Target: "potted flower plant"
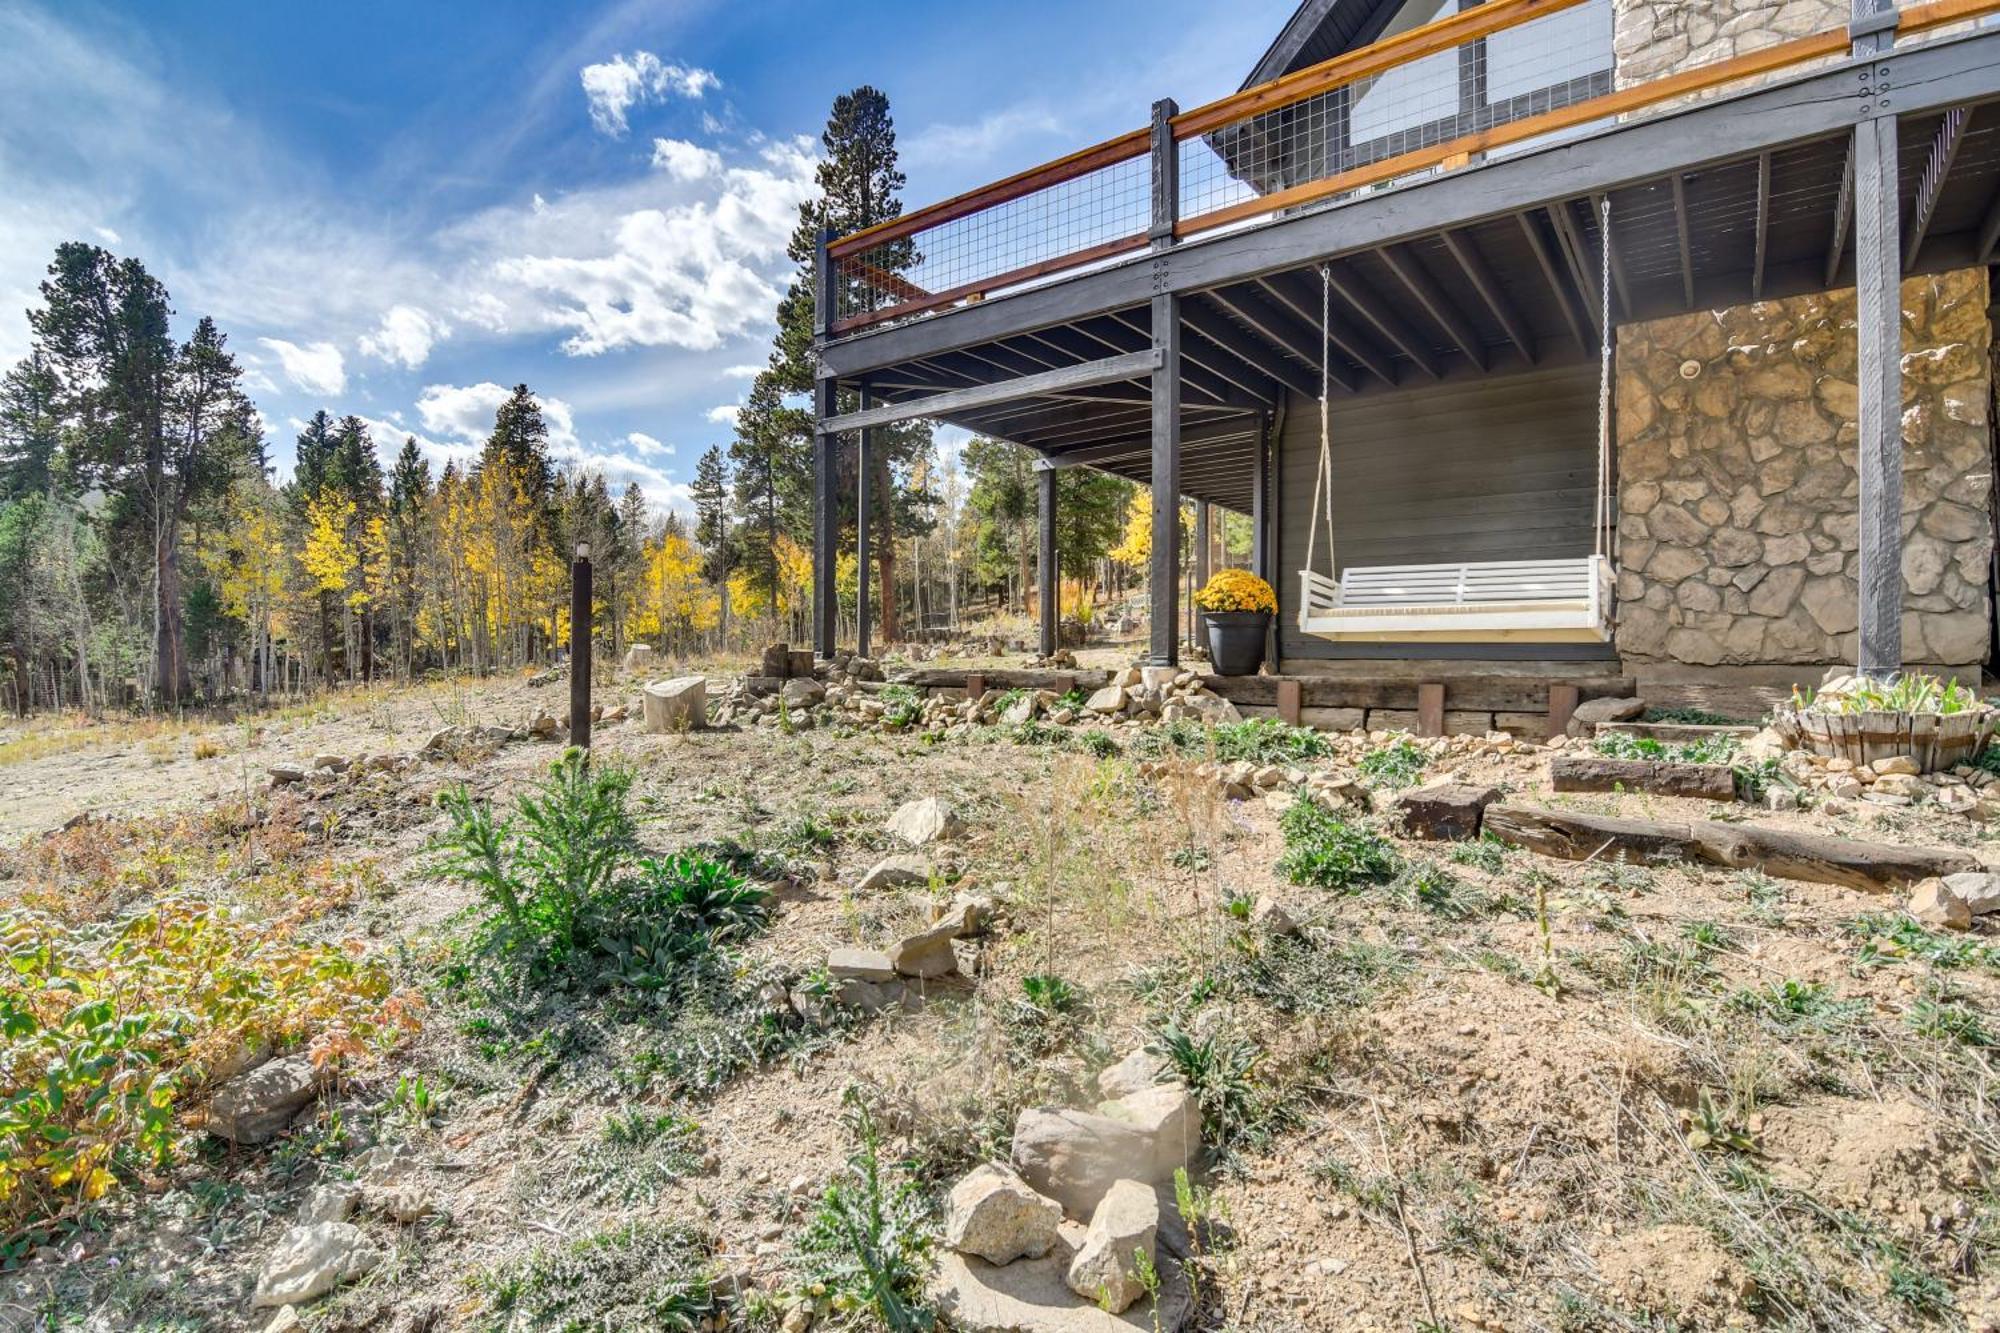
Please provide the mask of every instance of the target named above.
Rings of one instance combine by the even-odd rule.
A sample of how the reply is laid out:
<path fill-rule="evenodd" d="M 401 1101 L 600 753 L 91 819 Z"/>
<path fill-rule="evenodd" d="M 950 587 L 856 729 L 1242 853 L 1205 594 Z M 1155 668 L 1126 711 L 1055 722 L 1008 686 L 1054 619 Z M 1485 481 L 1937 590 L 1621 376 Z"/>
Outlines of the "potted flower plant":
<path fill-rule="evenodd" d="M 1212 668 L 1220 675 L 1255 675 L 1263 661 L 1268 625 L 1278 606 L 1271 584 L 1246 570 L 1233 568 L 1219 570 L 1195 596 L 1196 603 L 1204 613 Z"/>
<path fill-rule="evenodd" d="M 1999 711 L 1961 683 L 1914 671 L 1885 681 L 1835 673 L 1816 691 L 1795 689 L 1793 699 L 1775 709 L 1772 723 L 1789 744 L 1829 758 L 1846 758 L 1859 765 L 1901 756 L 1914 760 L 1921 771 L 1930 772 L 1972 762 L 1990 741 Z"/>

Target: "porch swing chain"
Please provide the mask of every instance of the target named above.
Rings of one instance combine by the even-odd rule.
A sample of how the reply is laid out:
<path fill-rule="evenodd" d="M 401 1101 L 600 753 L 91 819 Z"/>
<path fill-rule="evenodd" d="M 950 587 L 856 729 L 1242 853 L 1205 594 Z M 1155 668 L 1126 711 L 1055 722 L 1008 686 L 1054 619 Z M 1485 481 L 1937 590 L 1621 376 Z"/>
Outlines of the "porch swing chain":
<path fill-rule="evenodd" d="M 1611 413 L 1612 374 L 1614 350 L 1611 305 L 1611 214 L 1608 194 L 1600 199 L 1600 303 L 1601 353 L 1598 434 L 1598 460 L 1595 501 L 1595 554 L 1601 558 L 1607 556 L 1608 530 L 1610 518 Z"/>

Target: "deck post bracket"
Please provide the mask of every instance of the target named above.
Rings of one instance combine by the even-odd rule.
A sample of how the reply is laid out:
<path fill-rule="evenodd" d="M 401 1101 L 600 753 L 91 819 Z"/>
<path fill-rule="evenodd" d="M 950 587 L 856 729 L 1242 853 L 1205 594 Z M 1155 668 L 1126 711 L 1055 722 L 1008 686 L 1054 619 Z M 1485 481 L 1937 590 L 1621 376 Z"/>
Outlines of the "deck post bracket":
<path fill-rule="evenodd" d="M 1897 122 L 1886 64 L 1873 64 L 1871 58 L 1893 44 L 1895 0 L 1853 0 L 1854 55 L 1859 63 L 1858 118 L 1852 138 L 1854 229 L 1857 291 L 1859 542 L 1857 670 L 1877 679 L 1893 675 L 1902 668 L 1902 610 L 1901 265 Z"/>

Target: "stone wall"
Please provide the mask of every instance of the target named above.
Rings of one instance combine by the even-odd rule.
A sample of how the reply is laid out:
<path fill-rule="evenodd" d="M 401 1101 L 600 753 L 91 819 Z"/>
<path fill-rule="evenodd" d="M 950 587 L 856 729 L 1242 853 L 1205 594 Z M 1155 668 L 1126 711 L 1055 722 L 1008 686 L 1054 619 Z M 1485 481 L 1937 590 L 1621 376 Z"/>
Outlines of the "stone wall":
<path fill-rule="evenodd" d="M 1815 32 L 1844 26 L 1849 18 L 1850 0 L 1614 0 L 1613 40 L 1617 84 L 1622 87 L 1710 63 Z"/>
<path fill-rule="evenodd" d="M 1620 330 L 1616 397 L 1619 486 L 1619 651 L 1629 661 L 1701 665 L 1806 664 L 1852 661 L 1857 647 L 1856 298 L 1851 290 L 1668 318 Z M 1904 283 L 1904 653 L 1908 662 L 1957 667 L 1978 663 L 1986 656 L 1991 522 L 1990 330 L 1986 271 L 1969 270 Z"/>

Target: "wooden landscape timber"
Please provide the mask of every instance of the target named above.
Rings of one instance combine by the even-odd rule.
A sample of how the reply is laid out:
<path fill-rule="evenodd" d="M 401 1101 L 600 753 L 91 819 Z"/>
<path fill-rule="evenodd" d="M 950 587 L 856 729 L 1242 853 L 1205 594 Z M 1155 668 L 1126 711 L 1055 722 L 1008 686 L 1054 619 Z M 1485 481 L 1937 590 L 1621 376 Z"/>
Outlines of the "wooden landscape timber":
<path fill-rule="evenodd" d="M 1598 736 L 1615 733 L 1672 744 L 1694 743 L 1718 739 L 1746 740 L 1757 734 L 1760 728 L 1753 724 L 1701 724 L 1631 721 L 1597 723 L 1595 729 Z"/>
<path fill-rule="evenodd" d="M 1657 795 L 1732 802 L 1737 798 L 1734 770 L 1726 766 L 1657 760 L 1621 760 L 1589 755 L 1558 755 L 1550 760 L 1550 774 L 1553 790 L 1560 792 L 1603 792 L 1636 791 Z"/>
<path fill-rule="evenodd" d="M 965 689 L 969 680 L 976 676 L 986 692 L 1019 688 L 1030 690 L 1049 689 L 1062 693 L 1074 688 L 1100 689 L 1110 681 L 1111 673 L 1105 670 L 1061 670 L 982 668 L 975 672 L 950 668 L 927 668 L 898 673 L 890 683 L 925 689 Z"/>
<path fill-rule="evenodd" d="M 1642 865 L 1686 863 L 1758 871 L 1780 878 L 1838 885 L 1868 892 L 1889 892 L 1928 878 L 1979 870 L 1979 861 L 1968 852 L 1945 848 L 1891 846 L 1824 835 L 1781 831 L 1754 825 L 1707 821 L 1673 822 L 1612 817 L 1502 803 L 1486 809 L 1482 829 L 1502 841 L 1553 858 L 1575 861 L 1600 860 Z"/>

